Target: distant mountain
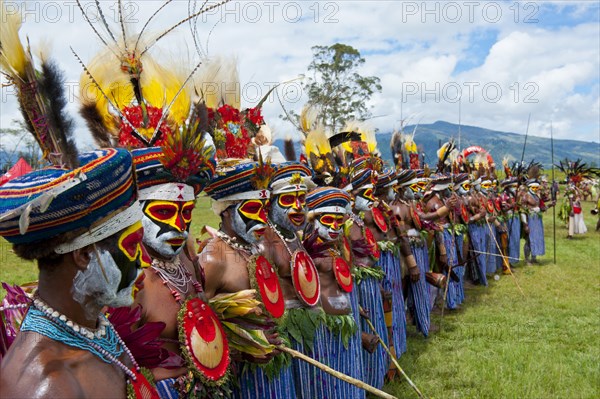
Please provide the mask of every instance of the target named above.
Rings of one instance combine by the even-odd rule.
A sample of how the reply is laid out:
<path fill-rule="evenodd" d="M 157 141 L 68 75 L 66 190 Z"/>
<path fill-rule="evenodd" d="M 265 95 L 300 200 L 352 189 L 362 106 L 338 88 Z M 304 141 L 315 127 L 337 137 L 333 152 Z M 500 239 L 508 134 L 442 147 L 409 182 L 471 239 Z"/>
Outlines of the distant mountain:
<path fill-rule="evenodd" d="M 517 133 L 496 131 L 478 127 L 461 125 L 461 149 L 474 145 L 478 145 L 490 152 L 499 168 L 503 159 L 506 155 L 510 161 L 520 160 L 525 136 Z M 458 140 L 458 125 L 443 121 L 438 121 L 432 124 L 418 125 L 415 136 L 415 142 L 425 154 L 425 160 L 431 167 L 437 163 L 437 152 L 440 141 L 444 143 L 451 138 Z M 572 160 L 580 158 L 590 166 L 600 166 L 600 143 L 571 140 L 562 140 L 554 139 L 554 157 L 555 163 L 566 157 Z M 527 141 L 524 160 L 529 161 L 533 159 L 541 163 L 548 169 L 551 165 L 551 140 L 548 138 L 533 136 L 529 134 Z M 391 162 L 390 144 L 392 133 L 377 133 L 378 147 L 382 154 L 382 158 Z M 283 140 L 276 140 L 275 144 L 283 152 Z M 301 147 L 299 143 L 295 143 L 297 157 L 301 152 Z M 414 126 L 405 126 L 405 132 L 412 133 Z"/>

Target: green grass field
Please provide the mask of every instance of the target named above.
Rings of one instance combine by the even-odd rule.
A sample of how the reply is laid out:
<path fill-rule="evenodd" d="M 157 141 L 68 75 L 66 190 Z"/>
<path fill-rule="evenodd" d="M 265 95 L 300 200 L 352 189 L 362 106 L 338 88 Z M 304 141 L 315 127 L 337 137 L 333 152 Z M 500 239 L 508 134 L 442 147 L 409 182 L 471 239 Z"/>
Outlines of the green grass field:
<path fill-rule="evenodd" d="M 414 327 L 408 326 L 408 351 L 400 359 L 400 365 L 428 398 L 600 398 L 600 234 L 594 231 L 597 218 L 589 213 L 593 205 L 589 202 L 583 205 L 589 233 L 571 240 L 566 239 L 566 231 L 562 224 L 557 224 L 557 264 L 553 264 L 552 217 L 551 209 L 544 217 L 546 236 L 546 256 L 541 259 L 542 265 L 526 267 L 522 261 L 514 270 L 516 278 L 527 297 L 522 297 L 511 276 L 502 276 L 498 282 L 491 279 L 489 288 L 477 287 L 467 291 L 467 298 L 460 311 L 446 312 L 442 323 L 439 315 L 433 317 L 433 322 L 443 328 L 426 339 L 416 333 Z M 37 272 L 33 264 L 19 260 L 12 253 L 8 244 L 3 239 L 0 245 L 0 281 L 19 284 L 36 279 Z M 218 220 L 211 211 L 208 201 L 201 198 L 195 211 L 192 233 L 197 236 L 205 223 L 218 228 Z M 386 390 L 400 398 L 417 398 L 409 385 L 399 380 L 386 386 Z"/>

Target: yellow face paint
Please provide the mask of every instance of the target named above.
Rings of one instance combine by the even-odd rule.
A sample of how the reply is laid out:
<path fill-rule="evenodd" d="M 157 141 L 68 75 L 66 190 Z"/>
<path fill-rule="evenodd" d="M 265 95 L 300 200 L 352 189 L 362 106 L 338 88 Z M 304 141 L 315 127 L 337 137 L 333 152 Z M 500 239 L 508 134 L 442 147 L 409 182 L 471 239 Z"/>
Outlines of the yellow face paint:
<path fill-rule="evenodd" d="M 297 210 L 303 209 L 306 203 L 306 191 L 296 191 L 298 192 L 283 193 L 278 196 L 278 204 L 283 208 L 293 208 Z"/>
<path fill-rule="evenodd" d="M 152 261 L 142 244 L 143 234 L 143 229 L 141 221 L 140 221 L 125 229 L 118 238 L 118 246 L 122 253 L 131 261 L 139 260 L 141 267 L 149 267 Z"/>
<path fill-rule="evenodd" d="M 162 201 L 156 200 L 149 202 L 144 211 L 149 218 L 160 225 L 167 225 L 179 231 L 186 231 L 188 228 L 192 218 L 192 212 L 195 205 L 194 201 L 183 202 L 169 201 Z"/>

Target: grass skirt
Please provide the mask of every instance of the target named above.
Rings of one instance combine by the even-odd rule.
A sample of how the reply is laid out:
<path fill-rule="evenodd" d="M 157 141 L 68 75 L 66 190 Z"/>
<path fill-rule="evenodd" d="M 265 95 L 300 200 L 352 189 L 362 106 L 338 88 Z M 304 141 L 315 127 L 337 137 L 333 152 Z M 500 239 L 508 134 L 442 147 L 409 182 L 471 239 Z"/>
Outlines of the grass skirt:
<path fill-rule="evenodd" d="M 361 345 L 360 332 L 356 333 L 349 342 L 348 349 L 344 348 L 342 341 L 339 336 L 333 335 L 325 325 L 320 325 L 316 333 L 314 347 L 312 351 L 292 339 L 292 346 L 297 350 L 334 369 L 357 379 L 362 380 L 363 369 L 357 359 L 360 359 Z M 292 365 L 297 398 L 311 399 L 318 398 L 329 399 L 366 398 L 363 390 L 336 378 L 325 372 L 301 360 L 293 359 Z"/>
<path fill-rule="evenodd" d="M 486 269 L 487 256 L 485 254 L 487 251 L 487 241 L 489 237 L 485 232 L 486 226 L 477 223 L 473 223 L 468 226 L 469 232 L 469 237 L 471 241 L 473 249 L 477 251 L 474 255 L 475 260 L 478 270 L 479 283 L 483 285 L 487 286 Z"/>
<path fill-rule="evenodd" d="M 417 330 L 427 337 L 429 333 L 430 320 L 431 302 L 429 288 L 424 275 L 429 271 L 429 263 L 427 245 L 422 241 L 411 241 L 411 248 L 412 252 L 420 271 L 420 277 L 418 282 L 410 282 L 408 289 L 408 296 L 407 300 L 408 308 L 411 311 Z"/>
<path fill-rule="evenodd" d="M 507 222 L 508 238 L 509 243 L 508 246 L 509 250 L 508 251 L 509 261 L 511 265 L 519 262 L 520 256 L 521 229 L 521 224 L 520 219 L 518 214 L 511 217 Z"/>
<path fill-rule="evenodd" d="M 540 256 L 545 254 L 544 230 L 543 225 L 542 216 L 537 213 L 531 213 L 528 218 L 528 224 L 530 232 L 529 235 L 529 244 L 532 257 L 533 256 Z"/>
<path fill-rule="evenodd" d="M 372 277 L 367 277 L 362 280 L 358 286 L 359 300 L 360 306 L 368 312 L 370 319 L 378 334 L 387 345 L 389 345 L 387 330 L 384 313 L 379 281 Z M 364 382 L 379 389 L 382 389 L 389 364 L 389 356 L 382 346 L 378 345 L 376 350 L 371 354 L 363 350 L 364 372 Z M 365 320 L 361 320 L 361 327 L 362 331 L 372 333 Z"/>
<path fill-rule="evenodd" d="M 257 367 L 253 370 L 245 370 L 238 378 L 239 388 L 234 388 L 232 397 L 236 399 L 272 399 L 287 398 L 294 399 L 296 396 L 292 367 L 288 366 L 281 369 L 280 373 L 272 379 L 269 379 L 261 367 Z"/>
<path fill-rule="evenodd" d="M 391 340 L 390 345 L 394 347 L 396 357 L 399 358 L 406 350 L 406 318 L 404 306 L 404 301 L 402 289 L 402 275 L 401 271 L 400 258 L 394 255 L 392 251 L 386 250 L 382 250 L 379 265 L 385 273 L 382 283 L 384 290 L 392 293 L 392 337 L 387 337 Z"/>
<path fill-rule="evenodd" d="M 456 272 L 455 266 L 457 265 L 456 242 L 455 238 L 451 232 L 446 229 L 444 229 L 442 233 L 443 235 L 444 245 L 446 249 L 446 253 L 448 265 Z M 446 299 L 446 305 L 448 309 L 455 309 L 460 304 L 459 299 L 459 291 L 463 281 L 455 282 L 448 277 L 449 284 Z M 445 272 L 446 276 L 447 272 Z"/>

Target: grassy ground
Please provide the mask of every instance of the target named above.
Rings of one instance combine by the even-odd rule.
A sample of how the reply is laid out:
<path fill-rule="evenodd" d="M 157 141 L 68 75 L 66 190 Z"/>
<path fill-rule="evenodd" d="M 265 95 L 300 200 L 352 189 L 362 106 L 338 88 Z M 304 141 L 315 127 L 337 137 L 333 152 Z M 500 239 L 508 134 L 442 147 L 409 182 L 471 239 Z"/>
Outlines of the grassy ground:
<path fill-rule="evenodd" d="M 557 265 L 552 264 L 552 211 L 545 214 L 546 244 L 547 253 L 540 266 L 525 267 L 522 262 L 515 270 L 515 275 L 526 296 L 522 298 L 511 276 L 502 276 L 498 282 L 491 279 L 489 288 L 477 287 L 467 290 L 467 298 L 461 310 L 445 314 L 442 322 L 439 315 L 433 318 L 434 323 L 443 328 L 426 340 L 409 327 L 408 352 L 401 357 L 400 365 L 428 398 L 600 398 L 600 234 L 594 231 L 596 220 L 589 212 L 592 206 L 589 202 L 584 204 L 584 213 L 589 231 L 585 236 L 566 241 L 565 228 L 557 224 Z M 10 247 L 3 239 L 0 245 L 0 281 L 22 283 L 36 279 L 37 272 L 34 264 L 21 261 L 10 252 Z M 198 236 L 204 223 L 218 228 L 218 222 L 206 200 L 200 200 L 195 211 L 192 233 Z M 401 398 L 417 397 L 407 384 L 399 380 L 385 387 L 387 391 Z"/>

